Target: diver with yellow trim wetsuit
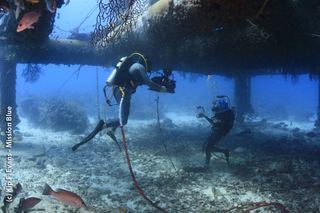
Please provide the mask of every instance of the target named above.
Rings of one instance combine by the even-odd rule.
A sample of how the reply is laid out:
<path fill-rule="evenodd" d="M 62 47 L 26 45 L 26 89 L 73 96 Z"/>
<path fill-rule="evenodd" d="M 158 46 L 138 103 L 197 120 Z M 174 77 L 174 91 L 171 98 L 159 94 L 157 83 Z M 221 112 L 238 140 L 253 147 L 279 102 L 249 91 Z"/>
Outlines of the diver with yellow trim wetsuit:
<path fill-rule="evenodd" d="M 160 92 L 167 92 L 167 87 L 159 85 L 149 79 L 147 73 L 151 72 L 151 64 L 150 60 L 146 57 L 139 53 L 134 53 L 129 56 L 121 58 L 117 65 L 108 78 L 104 89 L 104 93 L 107 86 L 112 87 L 113 95 L 115 99 L 119 105 L 119 118 L 112 119 L 107 121 L 100 120 L 94 130 L 78 144 L 71 149 L 74 151 L 81 145 L 90 141 L 97 133 L 106 128 L 112 128 L 112 133 L 108 131 L 108 135 L 114 139 L 113 133 L 120 124 L 120 119 L 121 117 L 122 125 L 126 125 L 127 123 L 130 111 L 130 107 L 131 95 L 134 94 L 138 86 L 143 85 L 147 85 L 152 90 Z M 110 106 L 110 100 L 106 96 L 107 102 Z"/>

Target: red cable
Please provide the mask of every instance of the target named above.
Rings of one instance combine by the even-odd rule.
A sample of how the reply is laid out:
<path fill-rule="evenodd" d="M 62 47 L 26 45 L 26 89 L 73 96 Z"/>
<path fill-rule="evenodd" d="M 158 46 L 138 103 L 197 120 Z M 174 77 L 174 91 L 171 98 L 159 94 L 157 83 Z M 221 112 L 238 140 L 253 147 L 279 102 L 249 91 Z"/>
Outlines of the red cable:
<path fill-rule="evenodd" d="M 150 204 L 154 207 L 160 211 L 164 213 L 166 213 L 168 212 L 164 209 L 160 207 L 151 200 L 146 196 L 136 180 L 132 167 L 131 162 L 129 156 L 128 149 L 125 136 L 124 127 L 122 126 L 120 126 L 122 135 L 122 140 L 125 151 L 125 154 L 127 162 L 131 176 L 133 182 L 135 187 L 140 195 Z"/>

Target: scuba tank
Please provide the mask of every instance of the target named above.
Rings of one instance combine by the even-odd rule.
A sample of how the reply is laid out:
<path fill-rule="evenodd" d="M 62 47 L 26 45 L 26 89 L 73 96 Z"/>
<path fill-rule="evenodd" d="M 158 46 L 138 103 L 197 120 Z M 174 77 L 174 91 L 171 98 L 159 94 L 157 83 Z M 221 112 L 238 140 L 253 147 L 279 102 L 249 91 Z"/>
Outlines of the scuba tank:
<path fill-rule="evenodd" d="M 110 86 L 114 85 L 117 72 L 119 69 L 121 65 L 125 60 L 128 57 L 122 57 L 119 61 L 116 66 L 111 73 L 106 82 L 107 85 Z"/>
<path fill-rule="evenodd" d="M 117 104 L 111 104 L 111 97 L 108 97 L 107 92 L 108 88 L 112 88 L 112 94 L 114 97 L 114 90 L 119 87 L 123 87 L 128 86 L 128 85 L 134 76 L 132 76 L 129 72 L 130 66 L 135 63 L 138 62 L 143 64 L 146 68 L 147 69 L 148 67 L 146 58 L 141 54 L 139 53 L 132 53 L 130 56 L 122 57 L 116 65 L 115 67 L 108 78 L 107 77 L 106 83 L 103 89 L 104 95 L 106 99 L 106 101 L 109 106 L 115 105 Z"/>
<path fill-rule="evenodd" d="M 128 72 L 128 70 L 132 64 L 133 63 L 130 56 L 126 57 L 122 57 L 117 64 L 111 73 L 106 82 L 107 85 L 110 86 L 115 86 L 113 85 L 121 86 L 125 86 L 129 79 Z"/>
<path fill-rule="evenodd" d="M 131 65 L 137 62 L 141 63 L 145 66 L 146 70 L 148 70 L 148 66 L 146 58 L 141 54 L 139 53 L 132 53 L 131 55 L 126 57 L 122 57 L 117 64 L 108 78 L 106 82 L 107 86 L 126 86 L 126 84 L 130 82 L 132 76 L 129 72 L 129 69 Z"/>
<path fill-rule="evenodd" d="M 120 86 L 125 86 L 126 82 L 127 84 L 128 74 L 128 70 L 132 63 L 128 63 L 132 61 L 127 57 L 122 57 L 116 65 L 115 67 L 109 76 L 106 81 L 106 83 L 103 89 L 104 97 L 105 95 L 106 102 L 109 106 L 118 105 L 116 104 L 112 104 L 111 101 L 111 97 L 114 96 L 114 90 Z M 107 92 L 108 88 L 112 88 L 112 91 L 111 96 L 108 97 Z"/>

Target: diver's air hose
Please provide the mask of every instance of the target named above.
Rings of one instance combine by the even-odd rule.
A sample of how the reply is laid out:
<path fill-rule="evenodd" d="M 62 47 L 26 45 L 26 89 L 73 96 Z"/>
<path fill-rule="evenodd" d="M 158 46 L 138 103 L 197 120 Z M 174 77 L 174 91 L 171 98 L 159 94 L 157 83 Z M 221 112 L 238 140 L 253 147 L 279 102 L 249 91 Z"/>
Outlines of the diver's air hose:
<path fill-rule="evenodd" d="M 125 90 L 124 89 L 120 87 L 120 90 L 122 94 L 122 97 L 120 101 L 119 108 L 119 119 L 122 137 L 122 141 L 125 152 L 125 155 L 128 166 L 133 183 L 138 192 L 147 202 L 160 211 L 164 213 L 166 213 L 168 212 L 164 209 L 160 207 L 146 196 L 142 189 L 140 187 L 137 181 L 136 180 L 132 167 L 131 162 L 129 156 L 128 147 L 126 141 L 125 135 L 122 118 L 122 110 L 123 102 L 125 94 Z"/>
<path fill-rule="evenodd" d="M 164 209 L 160 207 L 146 196 L 142 189 L 140 187 L 137 181 L 136 181 L 129 156 L 128 149 L 125 136 L 124 127 L 122 126 L 120 126 L 122 135 L 122 140 L 126 158 L 129 169 L 133 183 L 138 192 L 147 202 L 160 211 L 164 213 L 166 213 L 168 212 Z"/>

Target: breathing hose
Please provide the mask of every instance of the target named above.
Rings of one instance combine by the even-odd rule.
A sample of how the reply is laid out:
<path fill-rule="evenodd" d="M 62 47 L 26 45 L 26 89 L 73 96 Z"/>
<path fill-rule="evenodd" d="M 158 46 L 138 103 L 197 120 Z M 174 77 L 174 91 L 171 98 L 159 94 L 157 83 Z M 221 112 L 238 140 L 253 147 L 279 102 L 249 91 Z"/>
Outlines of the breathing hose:
<path fill-rule="evenodd" d="M 168 212 L 164 209 L 158 206 L 158 205 L 145 195 L 144 191 L 141 188 L 136 180 L 132 167 L 129 155 L 128 148 L 126 141 L 125 133 L 123 124 L 122 119 L 122 113 L 121 115 L 122 109 L 121 111 L 124 98 L 124 90 L 121 90 L 122 94 L 122 96 L 119 107 L 119 116 L 120 126 L 121 130 L 123 147 L 124 147 L 126 160 L 127 162 L 131 177 L 135 187 L 140 195 L 151 205 L 160 211 L 164 213 L 166 213 Z"/>

